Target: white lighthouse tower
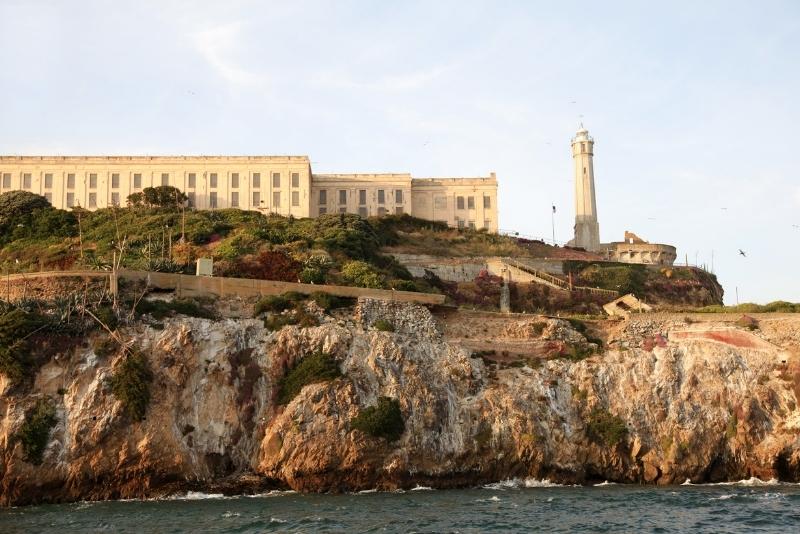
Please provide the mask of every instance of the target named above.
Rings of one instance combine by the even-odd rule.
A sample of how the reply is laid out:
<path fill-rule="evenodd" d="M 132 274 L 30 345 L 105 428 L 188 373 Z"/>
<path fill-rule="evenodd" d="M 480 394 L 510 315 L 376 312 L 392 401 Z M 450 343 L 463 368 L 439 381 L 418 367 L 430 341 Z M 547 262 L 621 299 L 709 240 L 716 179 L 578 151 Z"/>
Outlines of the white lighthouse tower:
<path fill-rule="evenodd" d="M 571 143 L 574 165 L 575 187 L 575 207 L 574 246 L 584 248 L 590 251 L 595 251 L 599 249 L 600 242 L 595 193 L 593 165 L 593 138 L 589 136 L 588 131 L 581 125 Z"/>

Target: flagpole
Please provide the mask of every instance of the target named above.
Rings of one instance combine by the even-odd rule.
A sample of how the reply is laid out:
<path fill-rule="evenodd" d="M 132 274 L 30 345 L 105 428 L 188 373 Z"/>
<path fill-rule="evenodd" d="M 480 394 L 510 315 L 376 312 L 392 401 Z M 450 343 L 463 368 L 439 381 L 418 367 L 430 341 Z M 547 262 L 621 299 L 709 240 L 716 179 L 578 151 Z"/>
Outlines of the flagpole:
<path fill-rule="evenodd" d="M 555 205 L 552 205 L 551 218 L 552 236 L 553 246 L 556 246 L 555 236 L 554 229 L 554 214 L 556 211 L 556 209 Z"/>

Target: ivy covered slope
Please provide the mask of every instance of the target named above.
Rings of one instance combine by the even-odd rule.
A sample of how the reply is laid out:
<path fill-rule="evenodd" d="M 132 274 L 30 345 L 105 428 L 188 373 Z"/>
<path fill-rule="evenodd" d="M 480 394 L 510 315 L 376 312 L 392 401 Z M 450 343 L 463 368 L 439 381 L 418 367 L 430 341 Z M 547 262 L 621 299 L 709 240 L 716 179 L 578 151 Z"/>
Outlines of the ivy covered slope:
<path fill-rule="evenodd" d="M 69 269 L 109 269 L 116 254 L 123 268 L 194 273 L 194 261 L 201 256 L 215 258 L 215 275 L 237 277 L 445 293 L 453 303 L 469 307 L 498 309 L 501 280 L 487 275 L 468 283 L 446 283 L 434 277 L 416 279 L 390 255 L 397 252 L 444 256 L 502 256 L 564 259 L 564 279 L 571 275 L 576 284 L 630 292 L 652 303 L 686 306 L 704 306 L 722 303 L 722 290 L 714 276 L 694 268 L 660 268 L 600 262 L 596 255 L 577 249 L 548 246 L 541 242 L 471 230 L 449 228 L 445 225 L 404 215 L 364 219 L 352 214 L 331 214 L 312 219 L 299 219 L 236 209 L 199 211 L 183 208 L 185 197 L 178 189 L 167 187 L 149 188 L 128 198 L 128 206 L 89 211 L 78 208 L 68 211 L 54 209 L 43 197 L 19 190 L 0 195 L 0 260 L 4 272 Z M 529 312 L 570 310 L 581 313 L 601 313 L 600 306 L 609 299 L 593 295 L 552 291 L 543 286 L 512 285 L 512 310 Z"/>

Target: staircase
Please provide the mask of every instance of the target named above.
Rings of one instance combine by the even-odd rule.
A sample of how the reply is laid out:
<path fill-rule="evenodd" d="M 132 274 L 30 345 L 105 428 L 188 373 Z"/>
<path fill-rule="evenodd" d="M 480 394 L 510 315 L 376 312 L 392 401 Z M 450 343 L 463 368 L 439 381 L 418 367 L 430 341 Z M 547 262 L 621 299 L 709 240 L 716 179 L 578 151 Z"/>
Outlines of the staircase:
<path fill-rule="evenodd" d="M 569 291 L 583 291 L 608 297 L 612 299 L 616 298 L 620 295 L 617 291 L 583 286 L 573 286 L 564 280 L 532 267 L 511 258 L 500 258 L 499 262 L 507 269 L 513 280 L 542 284 L 558 290 Z"/>

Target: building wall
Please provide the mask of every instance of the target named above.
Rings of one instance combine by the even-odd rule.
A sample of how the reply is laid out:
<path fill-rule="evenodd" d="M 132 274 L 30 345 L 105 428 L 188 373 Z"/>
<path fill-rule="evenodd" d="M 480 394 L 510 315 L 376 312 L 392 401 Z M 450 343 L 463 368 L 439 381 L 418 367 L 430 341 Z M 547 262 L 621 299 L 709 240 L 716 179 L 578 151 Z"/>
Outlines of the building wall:
<path fill-rule="evenodd" d="M 420 178 L 412 180 L 412 214 L 417 217 L 446 223 L 453 227 L 472 227 L 478 229 L 484 228 L 492 232 L 498 232 L 497 187 L 496 175 L 492 173 L 488 178 Z"/>
<path fill-rule="evenodd" d="M 199 209 L 210 209 L 216 196 L 216 208 L 236 207 L 308 218 L 309 208 L 311 173 L 308 157 L 300 156 L 227 157 L 223 156 L 175 157 L 110 157 L 0 157 L 0 193 L 10 190 L 22 189 L 46 196 L 55 207 L 63 209 L 78 205 L 88 209 L 105 208 L 117 203 L 125 205 L 128 196 L 149 186 L 170 185 L 186 192 L 193 206 Z"/>
<path fill-rule="evenodd" d="M 676 258 L 676 248 L 670 245 L 645 243 L 635 243 L 616 242 L 602 245 L 605 249 L 605 255 L 608 260 L 626 263 L 661 265 L 672 266 Z"/>
<path fill-rule="evenodd" d="M 498 228 L 497 197 L 497 181 L 494 173 L 485 178 L 436 178 L 413 179 L 410 174 L 312 174 L 308 156 L 94 156 L 34 157 L 0 156 L 0 192 L 20 189 L 43 195 L 56 207 L 62 209 L 80 206 L 90 210 L 125 204 L 129 195 L 150 186 L 171 185 L 186 193 L 191 206 L 200 209 L 238 208 L 299 217 L 315 217 L 322 213 L 351 213 L 369 216 L 406 213 L 425 219 L 444 222 L 453 227 L 472 227 L 496 232 Z"/>
<path fill-rule="evenodd" d="M 312 179 L 310 212 L 313 217 L 325 213 L 348 213 L 359 214 L 364 217 L 406 213 L 411 214 L 411 200 L 412 180 L 410 174 L 329 174 L 321 175 L 315 174 Z"/>

